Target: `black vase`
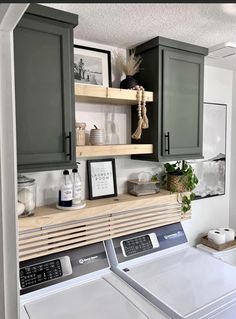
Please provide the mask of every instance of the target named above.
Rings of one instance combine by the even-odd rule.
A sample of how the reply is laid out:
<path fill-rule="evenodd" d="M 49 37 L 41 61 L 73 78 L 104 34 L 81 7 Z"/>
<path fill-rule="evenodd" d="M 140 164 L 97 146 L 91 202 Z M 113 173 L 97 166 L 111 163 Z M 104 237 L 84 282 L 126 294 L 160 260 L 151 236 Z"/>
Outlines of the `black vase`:
<path fill-rule="evenodd" d="M 123 89 L 131 89 L 135 88 L 136 84 L 137 86 L 138 84 L 137 80 L 132 77 L 133 76 L 127 75 L 125 79 L 120 82 L 120 88 Z"/>

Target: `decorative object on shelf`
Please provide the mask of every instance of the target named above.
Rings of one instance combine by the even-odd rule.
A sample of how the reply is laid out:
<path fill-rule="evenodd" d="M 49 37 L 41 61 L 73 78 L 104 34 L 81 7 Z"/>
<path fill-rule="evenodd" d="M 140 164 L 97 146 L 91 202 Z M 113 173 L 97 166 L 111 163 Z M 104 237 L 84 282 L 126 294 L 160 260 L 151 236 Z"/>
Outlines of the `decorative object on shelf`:
<path fill-rule="evenodd" d="M 217 244 L 210 239 L 209 239 L 207 235 L 201 238 L 201 244 L 202 244 L 216 250 L 221 251 L 231 248 L 236 247 L 236 239 L 235 239 L 231 241 L 226 242 L 222 244 Z"/>
<path fill-rule="evenodd" d="M 115 167 L 115 159 L 102 159 L 100 160 L 88 160 L 87 163 L 88 185 L 89 191 L 89 198 L 90 200 L 108 197 L 112 197 L 117 196 L 116 170 Z"/>
<path fill-rule="evenodd" d="M 80 145 L 85 145 L 85 139 L 86 141 L 85 137 L 86 137 L 85 133 L 86 123 L 81 123 L 76 122 L 76 145 L 82 146 Z"/>
<path fill-rule="evenodd" d="M 59 199 L 58 203 L 55 207 L 61 210 L 66 210 L 68 211 L 73 210 L 77 210 L 85 207 L 86 206 L 86 202 L 81 200 L 81 181 L 80 176 L 76 175 L 78 174 L 78 171 L 75 167 L 72 171 L 72 178 L 70 175 L 68 170 L 64 170 L 63 172 L 63 176 L 59 192 Z"/>
<path fill-rule="evenodd" d="M 22 217 L 25 216 L 33 215 L 35 207 L 36 207 L 36 186 L 35 179 L 26 177 L 22 175 L 18 175 L 18 196 L 17 211 L 17 215 Z"/>
<path fill-rule="evenodd" d="M 136 140 L 140 139 L 142 134 L 142 129 L 147 129 L 149 126 L 148 117 L 147 119 L 146 98 L 145 91 L 143 87 L 141 86 L 136 86 L 137 93 L 138 107 L 137 109 L 138 113 L 138 123 L 136 131 L 132 134 L 132 138 Z"/>
<path fill-rule="evenodd" d="M 226 242 L 229 242 L 234 240 L 235 238 L 235 230 L 227 227 L 220 227 L 217 229 L 225 234 Z"/>
<path fill-rule="evenodd" d="M 72 205 L 80 205 L 82 200 L 82 186 L 81 177 L 78 171 L 78 168 L 74 168 L 73 170 L 72 168 L 72 173 L 73 191 L 73 196 Z M 79 161 L 78 164 L 80 164 Z"/>
<path fill-rule="evenodd" d="M 19 202 L 17 202 L 16 206 L 16 210 L 17 216 L 19 216 L 23 214 L 24 213 L 25 205 Z"/>
<path fill-rule="evenodd" d="M 158 193 L 160 190 L 160 183 L 157 179 L 154 181 L 152 181 L 152 174 L 148 172 L 142 172 L 138 175 L 138 179 L 130 180 L 127 181 L 128 191 L 129 194 L 137 196 L 149 195 Z"/>
<path fill-rule="evenodd" d="M 99 129 L 96 125 L 94 125 L 95 129 L 91 129 L 90 132 L 90 144 L 93 145 L 103 145 L 105 141 L 105 134 L 103 129 Z"/>
<path fill-rule="evenodd" d="M 181 160 L 183 161 L 177 161 L 177 162 L 173 164 L 167 163 L 164 165 L 166 172 L 166 178 L 167 190 L 170 190 L 172 192 L 177 192 L 179 200 L 181 200 L 182 204 L 182 210 L 184 213 L 190 210 L 191 208 L 191 201 L 195 198 L 195 194 L 192 192 L 196 186 L 198 182 L 198 180 L 191 165 L 186 162 L 187 161 Z M 190 192 L 192 193 L 188 196 L 186 195 L 182 195 L 183 192 Z"/>
<path fill-rule="evenodd" d="M 73 185 L 71 177 L 68 170 L 64 170 L 60 188 L 59 193 L 58 207 L 70 207 L 72 206 L 73 192 Z"/>
<path fill-rule="evenodd" d="M 111 55 L 110 51 L 102 50 L 100 49 L 83 46 L 78 45 L 74 45 L 74 72 L 75 82 L 82 84 L 98 85 L 107 87 L 111 86 Z"/>
<path fill-rule="evenodd" d="M 131 180 L 127 181 L 128 187 L 128 193 L 132 195 L 139 196 L 155 194 L 159 192 L 160 190 L 160 184 L 159 182 L 147 181 L 140 181 L 137 179 L 135 180 Z"/>
<path fill-rule="evenodd" d="M 124 55 L 120 52 L 116 52 L 115 55 L 115 65 L 118 70 L 121 74 L 125 74 L 126 78 L 120 82 L 120 88 L 125 89 L 134 89 L 138 84 L 137 79 L 136 81 L 133 77 L 134 75 L 139 72 L 139 68 L 142 61 L 142 60 L 141 56 L 135 56 L 135 51 L 131 52 L 126 61 Z"/>
<path fill-rule="evenodd" d="M 219 244 L 224 244 L 226 241 L 226 237 L 224 232 L 219 230 L 220 229 L 213 229 L 209 231 L 208 232 L 208 239 L 212 241 L 216 244 L 221 245 Z"/>
<path fill-rule="evenodd" d="M 121 81 L 120 86 L 121 89 L 131 89 L 135 88 L 136 85 L 138 85 L 138 81 L 131 76 L 132 75 L 127 75 L 125 79 Z"/>

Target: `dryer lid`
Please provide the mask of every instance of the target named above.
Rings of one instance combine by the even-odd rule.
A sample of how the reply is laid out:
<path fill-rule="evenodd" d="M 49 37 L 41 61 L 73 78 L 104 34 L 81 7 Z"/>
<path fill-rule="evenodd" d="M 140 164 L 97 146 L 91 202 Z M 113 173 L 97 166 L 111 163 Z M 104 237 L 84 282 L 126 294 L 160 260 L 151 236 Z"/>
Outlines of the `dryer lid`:
<path fill-rule="evenodd" d="M 147 291 L 151 293 L 155 298 L 165 304 L 177 314 L 179 318 L 185 318 L 192 319 L 199 318 L 222 306 L 236 298 L 236 268 L 221 261 L 209 255 L 194 248 L 187 248 L 177 252 L 173 252 L 168 255 L 153 259 L 151 261 L 138 264 L 129 268 L 128 275 Z"/>
<path fill-rule="evenodd" d="M 28 314 L 31 319 L 66 319 L 64 318 L 73 319 L 83 318 L 104 319 L 128 319 L 132 318 L 139 319 L 147 319 L 149 318 L 132 303 L 114 288 L 109 283 L 103 279 L 97 279 L 68 289 L 60 292 L 55 293 L 32 302 L 27 303 L 25 307 Z"/>

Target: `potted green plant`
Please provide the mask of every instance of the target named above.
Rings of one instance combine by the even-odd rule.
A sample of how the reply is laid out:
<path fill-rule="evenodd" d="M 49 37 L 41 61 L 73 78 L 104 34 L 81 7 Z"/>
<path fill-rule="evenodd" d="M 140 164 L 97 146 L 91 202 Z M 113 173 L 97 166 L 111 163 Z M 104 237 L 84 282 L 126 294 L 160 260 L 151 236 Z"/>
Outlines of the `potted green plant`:
<path fill-rule="evenodd" d="M 192 192 L 195 188 L 198 183 L 198 180 L 191 165 L 185 161 L 183 159 L 182 161 L 178 161 L 172 164 L 168 163 L 164 165 L 166 173 L 166 180 L 167 190 L 170 190 L 172 192 L 176 192 L 181 194 L 182 200 L 182 210 L 184 213 L 190 210 L 191 208 L 191 201 L 195 198 L 195 194 Z M 183 192 L 191 192 L 190 195 L 182 195 Z"/>

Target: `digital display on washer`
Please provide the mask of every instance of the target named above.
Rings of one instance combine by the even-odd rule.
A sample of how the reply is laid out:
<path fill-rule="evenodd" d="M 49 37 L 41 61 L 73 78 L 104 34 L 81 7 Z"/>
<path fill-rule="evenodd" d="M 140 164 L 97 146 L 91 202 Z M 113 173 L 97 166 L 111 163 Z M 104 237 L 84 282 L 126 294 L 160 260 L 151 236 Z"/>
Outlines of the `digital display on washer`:
<path fill-rule="evenodd" d="M 67 275 L 71 274 L 72 272 L 70 260 L 68 256 L 65 256 L 60 258 L 46 261 L 41 263 L 31 265 L 21 268 L 20 269 L 20 282 L 21 288 L 25 288 L 29 287 L 61 277 Z"/>
<path fill-rule="evenodd" d="M 147 234 L 140 236 L 131 238 L 121 241 L 121 248 L 124 256 L 127 257 L 136 254 L 159 247 L 159 243 L 155 233 L 149 233 L 151 234 Z"/>

